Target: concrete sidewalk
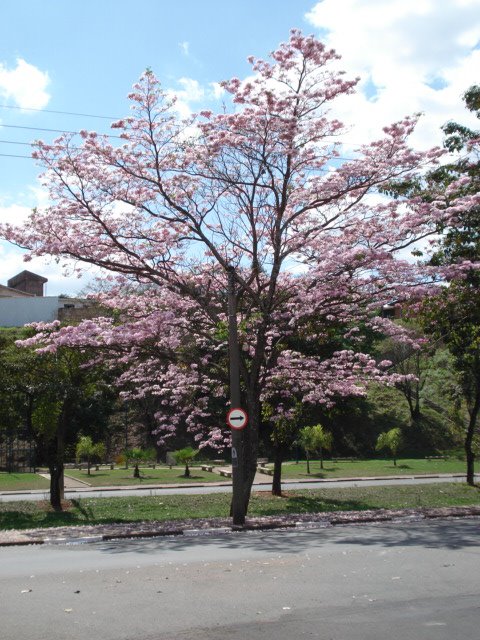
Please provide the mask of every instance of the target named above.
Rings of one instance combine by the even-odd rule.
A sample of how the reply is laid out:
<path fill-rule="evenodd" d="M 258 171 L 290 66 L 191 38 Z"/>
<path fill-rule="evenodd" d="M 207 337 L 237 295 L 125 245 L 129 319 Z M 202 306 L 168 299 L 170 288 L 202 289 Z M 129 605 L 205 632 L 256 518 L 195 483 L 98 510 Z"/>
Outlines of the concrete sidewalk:
<path fill-rule="evenodd" d="M 82 488 L 87 488 L 92 487 L 88 483 L 77 479 L 72 477 L 65 474 L 64 477 L 64 487 L 69 490 L 73 489 Z M 50 481 L 50 473 L 38 473 L 36 474 Z"/>

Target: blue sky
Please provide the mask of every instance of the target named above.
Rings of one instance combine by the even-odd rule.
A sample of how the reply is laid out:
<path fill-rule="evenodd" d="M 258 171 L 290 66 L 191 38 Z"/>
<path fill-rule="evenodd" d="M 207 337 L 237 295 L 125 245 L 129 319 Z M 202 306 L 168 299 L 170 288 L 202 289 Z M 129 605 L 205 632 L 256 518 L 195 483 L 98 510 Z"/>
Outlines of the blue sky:
<path fill-rule="evenodd" d="M 1 154 L 30 155 L 28 143 L 37 138 L 49 139 L 55 135 L 38 129 L 78 130 L 85 129 L 106 130 L 109 120 L 49 112 L 62 111 L 119 118 L 128 112 L 127 92 L 144 69 L 151 66 L 166 89 L 179 92 L 180 106 L 184 113 L 215 105 L 215 82 L 234 76 L 243 77 L 251 72 L 245 58 L 251 54 L 264 58 L 295 27 L 318 35 L 343 56 L 342 65 L 351 75 L 363 77 L 358 94 L 339 106 L 338 117 L 352 125 L 350 139 L 345 140 L 346 147 L 372 138 L 381 126 L 419 110 L 425 114 L 413 142 L 423 148 L 441 143 L 440 126 L 451 117 L 475 126 L 462 108 L 461 95 L 473 83 L 480 83 L 480 0 L 292 0 L 135 0 L 1 0 L 0 5 L 0 220 L 21 221 L 32 207 L 46 205 L 46 197 L 37 179 L 38 169 L 32 159 L 7 157 Z M 49 278 L 48 295 L 78 292 L 85 282 L 63 277 L 59 265 L 36 260 L 27 267 Z M 0 243 L 0 284 L 25 267 L 20 251 Z"/>

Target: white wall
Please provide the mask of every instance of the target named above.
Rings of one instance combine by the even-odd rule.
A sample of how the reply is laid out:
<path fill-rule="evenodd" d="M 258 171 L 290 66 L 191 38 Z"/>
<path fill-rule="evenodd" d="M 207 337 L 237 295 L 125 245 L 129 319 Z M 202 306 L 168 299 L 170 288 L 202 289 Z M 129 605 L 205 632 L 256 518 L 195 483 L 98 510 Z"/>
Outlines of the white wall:
<path fill-rule="evenodd" d="M 0 326 L 7 327 L 16 327 L 33 322 L 50 322 L 57 319 L 60 304 L 58 296 L 50 296 L 48 297 L 16 298 L 0 298 Z"/>

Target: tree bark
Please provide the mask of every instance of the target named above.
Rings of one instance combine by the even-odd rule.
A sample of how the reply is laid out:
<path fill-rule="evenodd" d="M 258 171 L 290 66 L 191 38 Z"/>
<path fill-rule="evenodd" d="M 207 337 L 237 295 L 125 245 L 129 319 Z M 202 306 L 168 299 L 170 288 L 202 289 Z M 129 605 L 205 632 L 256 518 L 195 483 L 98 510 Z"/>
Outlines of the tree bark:
<path fill-rule="evenodd" d="M 253 389 L 247 389 L 247 407 L 249 418 L 249 422 L 244 431 L 244 489 L 245 511 L 247 513 L 253 484 L 257 469 L 259 433 L 261 422 L 261 404 L 259 398 L 259 394 L 254 387 Z"/>
<path fill-rule="evenodd" d="M 467 483 L 472 486 L 474 486 L 474 468 L 475 456 L 473 450 L 473 441 L 477 420 L 480 410 L 480 393 L 477 393 L 473 407 L 469 412 L 469 423 L 467 428 L 464 446 L 465 448 L 467 468 Z"/>
<path fill-rule="evenodd" d="M 49 465 L 50 479 L 50 503 L 53 509 L 57 511 L 62 511 L 62 501 L 64 497 L 64 471 L 63 464 L 57 461 Z"/>
<path fill-rule="evenodd" d="M 62 511 L 62 501 L 64 497 L 64 429 L 60 423 L 57 428 L 57 432 L 55 437 L 51 444 L 49 459 L 50 487 L 50 503 L 53 509 L 57 511 Z M 62 421 L 60 416 L 59 421 Z"/>
<path fill-rule="evenodd" d="M 72 399 L 68 392 L 64 396 L 62 409 L 58 418 L 56 433 L 52 443 L 53 447 L 52 455 L 49 456 L 50 484 L 50 502 L 52 507 L 58 511 L 62 511 L 62 501 L 64 498 L 64 462 L 65 436 L 71 412 Z"/>
<path fill-rule="evenodd" d="M 406 397 L 409 408 L 411 420 L 412 423 L 418 422 L 421 416 L 419 400 L 419 396 L 418 393 L 414 394 L 410 394 L 404 393 L 405 397 Z M 414 395 L 415 401 L 413 398 Z"/>
<path fill-rule="evenodd" d="M 277 496 L 282 496 L 281 478 L 282 468 L 282 464 L 284 457 L 284 447 L 280 445 L 276 445 L 274 451 L 274 469 L 272 483 L 272 495 Z"/>

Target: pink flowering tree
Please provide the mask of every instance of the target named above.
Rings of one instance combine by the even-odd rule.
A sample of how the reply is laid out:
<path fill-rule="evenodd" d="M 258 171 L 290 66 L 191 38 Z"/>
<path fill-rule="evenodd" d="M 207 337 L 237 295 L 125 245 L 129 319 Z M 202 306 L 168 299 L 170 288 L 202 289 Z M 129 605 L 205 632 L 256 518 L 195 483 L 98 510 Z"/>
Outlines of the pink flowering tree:
<path fill-rule="evenodd" d="M 224 415 L 211 416 L 212 399 L 227 396 L 227 270 L 234 266 L 238 300 L 243 401 L 250 416 L 246 439 L 244 503 L 248 504 L 257 459 L 262 400 L 297 393 L 303 401 L 328 404 L 346 395 L 363 393 L 369 379 L 388 379 L 384 368 L 354 347 L 361 344 L 361 332 L 385 303 L 396 297 L 407 301 L 424 290 L 436 272 L 405 259 L 406 248 L 434 233 L 439 222 L 451 219 L 451 208 L 466 206 L 464 202 L 446 203 L 440 196 L 427 203 L 416 197 L 388 199 L 383 190 L 398 181 L 410 181 L 438 158 L 441 151 L 415 152 L 406 143 L 417 118 L 408 118 L 385 128 L 382 137 L 357 149 L 350 160 L 341 159 L 338 142 L 344 127 L 332 114 L 336 99 L 353 92 L 358 79 L 348 79 L 336 69 L 337 54 L 312 37 L 293 30 L 289 40 L 272 53 L 269 61 L 250 58 L 252 76 L 245 81 L 235 78 L 222 84 L 231 97 L 231 107 L 217 114 L 205 111 L 185 121 L 178 118 L 172 101 L 162 90 L 156 76 L 148 70 L 133 88 L 131 115 L 112 124 L 114 138 L 82 131 L 82 141 L 67 133 L 50 145 L 39 141 L 34 155 L 45 170 L 43 178 L 51 197 L 47 209 L 34 211 L 26 225 L 2 227 L 5 238 L 29 250 L 28 256 L 52 255 L 103 268 L 112 280 L 111 304 L 118 307 L 124 322 L 98 321 L 56 331 L 49 348 L 54 348 L 55 340 L 100 345 L 125 363 L 124 381 L 129 394 L 155 393 L 166 403 L 158 415 L 160 438 L 184 422 L 198 441 L 225 444 Z M 334 351 L 321 348 L 328 343 L 332 328 L 345 334 L 344 347 Z M 143 295 L 123 295 L 126 281 L 142 287 Z M 275 409 L 280 417 L 285 409 L 279 403 Z"/>

